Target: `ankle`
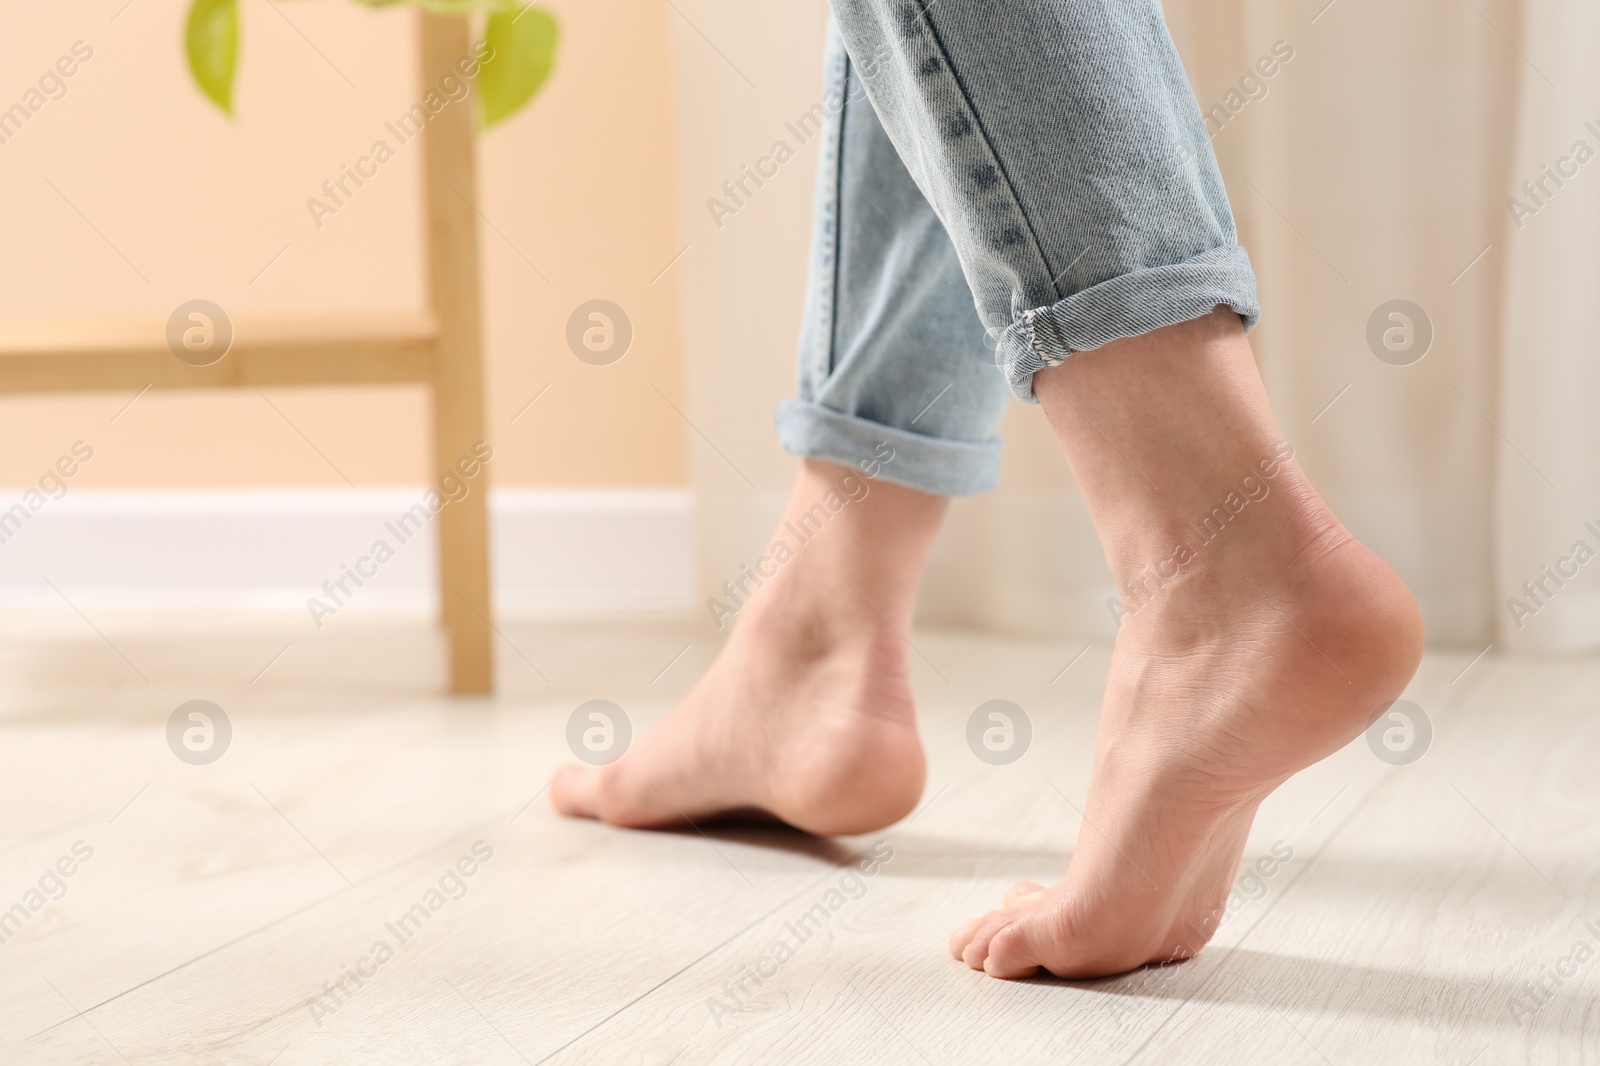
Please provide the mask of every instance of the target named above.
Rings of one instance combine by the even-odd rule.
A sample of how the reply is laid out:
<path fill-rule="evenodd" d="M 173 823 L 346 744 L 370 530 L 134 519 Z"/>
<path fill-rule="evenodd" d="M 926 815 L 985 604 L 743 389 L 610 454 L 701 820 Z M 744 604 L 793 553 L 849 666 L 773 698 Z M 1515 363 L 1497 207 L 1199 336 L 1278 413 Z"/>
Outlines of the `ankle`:
<path fill-rule="evenodd" d="M 786 657 L 808 661 L 822 659 L 849 649 L 871 650 L 894 634 L 895 627 L 910 624 L 893 620 L 899 618 L 909 619 L 911 605 L 887 602 L 874 607 L 858 589 L 835 578 L 827 581 L 798 580 L 769 583 L 741 612 L 735 634 L 739 639 L 782 652 Z"/>
<path fill-rule="evenodd" d="M 739 630 L 759 639 L 809 649 L 824 649 L 909 629 L 917 585 L 949 500 L 885 481 L 869 479 L 849 468 L 810 458 L 802 464 L 783 515 L 765 553 L 728 580 L 710 606 L 720 629 L 736 618 Z"/>
<path fill-rule="evenodd" d="M 1120 626 L 1134 642 L 1165 656 L 1218 646 L 1262 653 L 1276 640 L 1282 649 L 1266 653 L 1288 664 L 1298 655 L 1312 674 L 1330 666 L 1336 676 L 1323 675 L 1346 695 L 1333 706 L 1337 713 L 1352 698 L 1362 714 L 1396 697 L 1415 671 L 1422 653 L 1423 631 L 1420 615 L 1409 589 L 1391 567 L 1321 508 L 1324 521 L 1273 534 L 1276 542 L 1268 545 L 1248 531 L 1230 532 L 1165 583 L 1131 581 L 1123 587 Z M 1240 642 L 1240 632 L 1249 632 L 1249 640 Z"/>
<path fill-rule="evenodd" d="M 1128 508 L 1108 517 L 1096 515 L 1114 580 L 1124 596 L 1147 594 L 1152 586 L 1161 587 L 1202 574 L 1225 576 L 1245 569 L 1260 582 L 1291 566 L 1297 559 L 1350 535 L 1295 467 L 1280 466 L 1269 478 L 1256 466 L 1251 473 L 1211 491 L 1210 502 L 1162 509 Z"/>

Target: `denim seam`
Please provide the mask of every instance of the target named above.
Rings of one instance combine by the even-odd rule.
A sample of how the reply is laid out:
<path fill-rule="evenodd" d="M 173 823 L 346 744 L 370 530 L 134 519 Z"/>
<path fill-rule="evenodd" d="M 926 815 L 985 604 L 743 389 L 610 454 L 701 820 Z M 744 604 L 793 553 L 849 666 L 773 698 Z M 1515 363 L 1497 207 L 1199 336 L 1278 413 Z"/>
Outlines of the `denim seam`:
<path fill-rule="evenodd" d="M 817 217 L 814 222 L 817 260 L 813 267 L 815 306 L 808 309 L 812 316 L 807 328 L 811 331 L 811 344 L 802 348 L 800 371 L 802 395 L 815 395 L 822 391 L 833 369 L 836 346 L 838 270 L 841 237 L 840 225 L 843 123 L 841 114 L 828 120 L 834 136 L 820 146 L 824 158 L 817 174 L 820 188 L 817 203 Z M 838 51 L 839 83 L 842 91 L 848 87 L 849 59 L 841 45 Z M 832 84 L 835 78 L 835 59 L 830 55 L 823 83 Z"/>
<path fill-rule="evenodd" d="M 1007 198 L 1027 228 L 1030 244 L 1047 285 L 1054 296 L 1059 295 L 1034 224 L 1022 205 L 1008 171 L 994 148 L 993 142 L 967 88 L 962 82 L 955 65 L 951 63 L 949 52 L 931 14 L 932 4 L 918 2 L 919 15 L 973 123 L 976 132 L 992 165 L 1001 176 Z"/>
<path fill-rule="evenodd" d="M 831 192 L 833 223 L 833 252 L 828 261 L 828 310 L 825 353 L 826 367 L 814 391 L 819 394 L 836 367 L 838 346 L 838 326 L 837 315 L 841 250 L 843 239 L 844 165 L 844 147 L 846 131 L 847 108 L 842 107 L 835 119 L 836 135 L 832 142 L 833 157 Z M 848 97 L 853 64 L 846 51 L 841 61 L 842 70 L 840 88 L 844 97 Z"/>

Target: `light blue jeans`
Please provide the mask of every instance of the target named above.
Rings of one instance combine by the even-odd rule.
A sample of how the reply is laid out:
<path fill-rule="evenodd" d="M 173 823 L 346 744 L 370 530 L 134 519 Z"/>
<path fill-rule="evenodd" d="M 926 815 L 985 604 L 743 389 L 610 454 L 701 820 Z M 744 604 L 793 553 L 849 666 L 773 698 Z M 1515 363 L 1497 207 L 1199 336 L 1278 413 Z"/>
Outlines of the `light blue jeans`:
<path fill-rule="evenodd" d="M 830 31 L 811 277 L 800 349 L 798 395 L 778 409 L 779 441 L 792 453 L 857 466 L 886 440 L 895 450 L 879 476 L 930 493 L 961 496 L 991 489 L 999 476 L 999 423 L 1011 394 L 1033 403 L 1033 375 L 1072 354 L 1231 307 L 1250 329 L 1259 316 L 1254 275 L 1237 233 L 1206 130 L 1156 0 L 834 0 L 835 25 Z"/>

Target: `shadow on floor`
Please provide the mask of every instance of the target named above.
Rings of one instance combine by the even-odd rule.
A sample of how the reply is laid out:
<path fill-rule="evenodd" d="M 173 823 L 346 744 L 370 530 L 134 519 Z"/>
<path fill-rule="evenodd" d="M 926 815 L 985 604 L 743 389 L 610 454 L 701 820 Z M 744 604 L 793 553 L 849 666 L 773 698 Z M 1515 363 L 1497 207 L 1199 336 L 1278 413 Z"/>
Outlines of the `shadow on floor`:
<path fill-rule="evenodd" d="M 889 877 L 957 879 L 998 875 L 997 871 L 1021 870 L 1015 877 L 1046 877 L 1053 882 L 1065 871 L 1072 851 L 1013 848 L 888 831 L 881 835 L 841 839 L 815 837 L 776 822 L 752 817 L 747 819 L 730 818 L 689 828 L 661 830 L 679 835 L 704 836 L 716 842 L 735 843 L 801 855 L 840 867 L 852 865 L 868 856 L 878 841 L 887 839 L 894 849 L 894 861 L 882 868 Z"/>
<path fill-rule="evenodd" d="M 1207 948 L 1192 960 L 1166 967 L 1150 967 L 1116 977 L 1091 981 L 1066 981 L 1047 976 L 1028 979 L 1030 985 L 1095 992 L 1128 1001 L 1113 1010 L 1152 1010 L 1162 1003 L 1177 1005 L 1191 1002 L 1267 1007 L 1300 1019 L 1309 1011 L 1338 1017 L 1349 1015 L 1443 1025 L 1470 1018 L 1478 1027 L 1515 1028 L 1536 1016 L 1580 1017 L 1593 1006 L 1593 996 L 1584 995 L 1578 978 L 1564 982 L 1572 991 L 1557 987 L 1530 993 L 1523 988 L 1526 982 L 1537 988 L 1541 974 L 1534 970 L 1480 978 L 1274 953 L 1244 948 Z"/>

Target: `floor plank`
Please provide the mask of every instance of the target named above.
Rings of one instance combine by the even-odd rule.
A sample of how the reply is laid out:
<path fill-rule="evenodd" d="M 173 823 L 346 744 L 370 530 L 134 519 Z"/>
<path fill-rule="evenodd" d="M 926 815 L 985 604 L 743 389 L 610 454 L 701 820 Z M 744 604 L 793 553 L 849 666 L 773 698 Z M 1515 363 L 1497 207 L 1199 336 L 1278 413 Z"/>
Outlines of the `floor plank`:
<path fill-rule="evenodd" d="M 103 637 L 63 619 L 5 623 L 0 664 L 17 678 L 0 704 L 0 908 L 20 899 L 79 840 L 94 853 L 0 950 L 0 1057 L 30 1063 L 592 1062 L 1325 1062 L 1582 1063 L 1600 1060 L 1600 774 L 1600 660 L 1431 654 L 1407 694 L 1433 723 L 1427 754 L 1407 766 L 1380 761 L 1363 739 L 1294 778 L 1264 804 L 1245 854 L 1272 872 L 1244 882 L 1212 945 L 1190 962 L 1095 982 L 995 982 L 950 961 L 943 939 L 1020 877 L 1055 879 L 1069 859 L 1088 782 L 1097 706 L 1110 649 L 939 633 L 913 634 L 930 778 L 922 807 L 883 834 L 825 842 L 762 826 L 638 834 L 556 817 L 540 790 L 564 758 L 567 715 L 589 697 L 619 701 L 640 733 L 673 703 L 714 651 L 702 634 L 676 624 L 508 626 L 504 692 L 494 699 L 446 700 L 435 638 L 419 620 L 357 619 L 310 641 L 288 621 L 238 616 L 189 627 L 134 617 L 99 619 Z M 183 764 L 166 748 L 165 723 L 174 706 L 200 696 L 225 706 L 235 732 L 228 754 L 208 767 Z M 988 699 L 1011 699 L 1029 714 L 1034 740 L 1016 763 L 987 766 L 966 747 L 967 717 Z"/>

